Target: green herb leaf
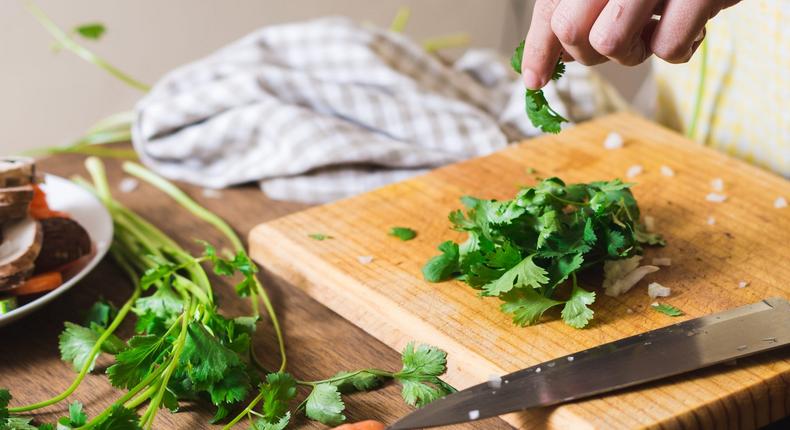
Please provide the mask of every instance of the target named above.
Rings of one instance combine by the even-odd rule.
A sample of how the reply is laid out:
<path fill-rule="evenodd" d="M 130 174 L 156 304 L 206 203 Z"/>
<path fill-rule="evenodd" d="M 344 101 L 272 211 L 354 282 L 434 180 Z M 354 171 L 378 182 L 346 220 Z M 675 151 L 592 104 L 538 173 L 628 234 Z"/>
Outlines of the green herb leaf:
<path fill-rule="evenodd" d="M 512 313 L 514 323 L 521 326 L 531 325 L 537 323 L 545 312 L 552 307 L 562 304 L 563 302 L 551 299 L 543 296 L 533 289 L 527 288 L 513 291 L 502 297 L 506 301 L 501 307 L 502 311 L 508 313 Z"/>
<path fill-rule="evenodd" d="M 103 299 L 101 299 L 93 304 L 87 313 L 84 325 L 89 327 L 93 322 L 103 328 L 107 327 L 112 319 L 114 319 L 118 311 L 116 307 L 109 302 Z"/>
<path fill-rule="evenodd" d="M 333 238 L 332 236 L 321 233 L 313 233 L 308 235 L 310 238 L 318 241 L 322 241 L 330 239 L 334 239 Z"/>
<path fill-rule="evenodd" d="M 79 26 L 74 29 L 79 35 L 87 39 L 98 40 L 106 32 L 106 28 L 103 24 L 99 23 L 88 23 Z"/>
<path fill-rule="evenodd" d="M 85 425 L 87 421 L 87 414 L 83 410 L 83 406 L 80 402 L 76 401 L 69 405 L 69 423 L 71 427 L 80 427 Z"/>
<path fill-rule="evenodd" d="M 448 279 L 459 270 L 459 246 L 451 241 L 446 241 L 437 247 L 443 253 L 433 258 L 426 263 L 422 270 L 425 279 L 430 282 L 439 282 Z"/>
<path fill-rule="evenodd" d="M 396 237 L 403 241 L 408 241 L 414 239 L 417 235 L 416 231 L 410 228 L 406 227 L 392 227 L 389 234 L 392 236 Z"/>
<path fill-rule="evenodd" d="M 111 411 L 109 415 L 95 426 L 93 429 L 98 430 L 140 430 L 139 419 L 135 412 L 119 405 L 111 406 Z"/>
<path fill-rule="evenodd" d="M 268 421 L 262 418 L 256 419 L 253 424 L 252 430 L 284 430 L 288 425 L 291 417 L 290 412 L 286 412 L 280 419 L 275 422 Z"/>
<path fill-rule="evenodd" d="M 593 317 L 594 312 L 587 307 L 595 301 L 595 293 L 587 291 L 576 285 L 574 285 L 572 290 L 570 299 L 566 302 L 561 314 L 563 320 L 569 325 L 575 328 L 584 328 Z"/>
<path fill-rule="evenodd" d="M 685 315 L 683 311 L 671 305 L 662 303 L 650 306 L 656 311 L 672 317 L 677 317 Z"/>
<path fill-rule="evenodd" d="M 288 409 L 288 404 L 296 395 L 296 381 L 289 373 L 271 373 L 266 376 L 266 382 L 260 387 L 263 394 L 263 415 L 268 422 L 273 422 L 280 419 L 285 416 L 291 416 L 287 413 Z"/>
<path fill-rule="evenodd" d="M 38 430 L 40 429 L 32 424 L 32 418 L 18 417 L 11 417 L 6 419 L 4 423 L 0 423 L 1 424 L 0 429 L 5 430 Z"/>
<path fill-rule="evenodd" d="M 561 129 L 560 124 L 569 121 L 559 114 L 550 107 L 544 95 L 542 90 L 538 90 L 526 89 L 525 102 L 527 115 L 534 126 L 548 133 L 558 133 Z M 511 66 L 515 72 L 521 74 L 522 70 L 522 61 L 524 49 L 524 44 L 523 40 L 515 50 L 511 58 Z M 558 61 L 552 74 L 551 80 L 557 80 L 565 73 L 565 65 L 560 61 Z"/>
<path fill-rule="evenodd" d="M 9 414 L 8 410 L 8 406 L 12 397 L 8 389 L 0 389 L 0 423 L 1 423 L 8 418 Z"/>
<path fill-rule="evenodd" d="M 515 266 L 506 271 L 501 277 L 483 287 L 486 296 L 498 296 L 512 290 L 514 288 L 539 288 L 550 280 L 547 277 L 548 272 L 533 262 L 533 256 L 528 256 Z"/>
<path fill-rule="evenodd" d="M 305 412 L 308 418 L 318 421 L 326 425 L 335 426 L 344 422 L 346 418 L 343 413 L 345 406 L 341 398 L 341 394 L 336 386 L 328 383 L 323 383 L 315 386 L 306 400 L 305 407 Z"/>
<path fill-rule="evenodd" d="M 91 351 L 98 340 L 104 329 L 94 323 L 91 328 L 84 327 L 70 322 L 65 322 L 65 328 L 59 337 L 59 347 L 62 360 L 73 364 L 75 370 L 78 371 L 86 364 L 90 356 Z M 105 342 L 102 346 L 102 351 L 114 354 L 119 353 L 123 348 L 123 342 L 112 334 Z M 94 357 L 88 370 L 92 370 L 96 357 Z"/>
<path fill-rule="evenodd" d="M 152 369 L 155 364 L 160 363 L 164 356 L 170 351 L 172 344 L 172 339 L 167 337 L 154 335 L 139 335 L 131 338 L 128 342 L 128 348 L 116 356 L 116 363 L 111 366 L 106 370 L 113 387 L 132 388 L 145 378 Z"/>
<path fill-rule="evenodd" d="M 435 347 L 422 344 L 417 346 L 412 342 L 405 347 L 402 353 L 403 369 L 393 375 L 402 385 L 402 396 L 407 403 L 413 406 L 421 407 L 452 392 L 453 388 L 441 381 L 438 377 L 446 371 L 446 353 Z"/>

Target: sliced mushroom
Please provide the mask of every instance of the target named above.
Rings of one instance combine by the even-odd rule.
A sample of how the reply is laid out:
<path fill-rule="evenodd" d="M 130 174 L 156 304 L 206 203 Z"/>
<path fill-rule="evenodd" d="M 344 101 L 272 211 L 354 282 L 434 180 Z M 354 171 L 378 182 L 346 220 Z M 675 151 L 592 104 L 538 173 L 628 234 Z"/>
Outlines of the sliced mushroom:
<path fill-rule="evenodd" d="M 32 185 L 24 185 L 14 187 L 0 188 L 0 225 L 13 220 L 23 218 L 27 215 L 29 207 L 34 195 L 34 190 Z"/>
<path fill-rule="evenodd" d="M 40 252 L 43 240 L 43 233 L 40 223 L 28 217 L 20 220 L 8 223 L 2 227 L 4 240 L 0 247 L 0 289 L 8 288 L 23 280 L 33 272 L 34 263 Z"/>
<path fill-rule="evenodd" d="M 35 263 L 35 271 L 39 273 L 51 271 L 59 268 L 66 264 L 78 259 L 91 252 L 91 240 L 86 230 L 77 222 L 68 218 L 54 217 L 40 220 L 43 233 L 43 243 Z"/>
<path fill-rule="evenodd" d="M 13 156 L 0 157 L 0 188 L 15 187 L 22 185 L 28 185 L 34 183 L 35 179 L 35 163 L 33 159 L 28 157 Z"/>

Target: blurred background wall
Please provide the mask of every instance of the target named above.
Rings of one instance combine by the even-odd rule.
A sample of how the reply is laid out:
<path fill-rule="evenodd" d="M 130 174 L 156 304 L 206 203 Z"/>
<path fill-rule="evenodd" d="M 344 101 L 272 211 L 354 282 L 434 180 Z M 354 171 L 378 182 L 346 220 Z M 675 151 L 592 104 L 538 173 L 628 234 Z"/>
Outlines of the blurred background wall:
<path fill-rule="evenodd" d="M 417 40 L 465 31 L 470 37 L 472 47 L 494 48 L 508 56 L 528 27 L 533 1 L 522 0 L 187 0 L 38 0 L 37 4 L 64 30 L 89 22 L 100 22 L 106 25 L 107 33 L 98 41 L 80 42 L 137 79 L 152 85 L 167 71 L 184 63 L 201 57 L 261 26 L 331 15 L 345 15 L 387 28 L 400 7 L 409 6 L 412 12 L 405 33 Z M 53 52 L 53 38 L 28 14 L 20 0 L 3 0 L 0 4 L 0 146 L 5 154 L 41 147 L 68 144 L 103 116 L 131 109 L 142 93 L 123 84 L 103 71 L 67 52 Z M 606 64 L 600 69 L 628 98 L 632 97 L 644 78 L 647 66 L 631 69 Z M 458 50 L 446 54 L 458 55 Z"/>

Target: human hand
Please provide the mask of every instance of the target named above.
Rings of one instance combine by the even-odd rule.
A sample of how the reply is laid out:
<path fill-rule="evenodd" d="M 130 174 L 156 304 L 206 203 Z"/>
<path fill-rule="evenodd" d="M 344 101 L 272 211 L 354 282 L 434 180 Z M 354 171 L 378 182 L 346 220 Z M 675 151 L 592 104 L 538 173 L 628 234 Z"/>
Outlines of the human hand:
<path fill-rule="evenodd" d="M 360 422 L 351 424 L 345 424 L 335 428 L 334 430 L 383 430 L 386 428 L 382 423 L 370 420 Z"/>
<path fill-rule="evenodd" d="M 575 60 L 585 65 L 593 65 L 611 60 L 627 66 L 638 65 L 653 54 L 671 63 L 683 63 L 689 60 L 705 36 L 705 24 L 721 10 L 737 3 L 741 0 L 536 0 L 531 23 L 526 37 L 522 66 L 522 74 L 526 87 L 534 89 L 541 88 L 549 81 L 555 65 L 561 53 L 563 61 Z M 653 15 L 661 15 L 660 19 L 652 19 Z"/>

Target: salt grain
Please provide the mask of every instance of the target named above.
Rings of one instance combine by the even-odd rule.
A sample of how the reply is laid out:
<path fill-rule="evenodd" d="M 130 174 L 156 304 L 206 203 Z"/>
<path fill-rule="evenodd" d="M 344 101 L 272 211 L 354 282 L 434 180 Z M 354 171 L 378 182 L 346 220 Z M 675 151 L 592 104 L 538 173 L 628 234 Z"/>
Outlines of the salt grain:
<path fill-rule="evenodd" d="M 720 192 L 724 190 L 724 181 L 720 178 L 716 178 L 712 180 L 711 180 L 710 184 L 712 189 L 715 191 Z"/>
<path fill-rule="evenodd" d="M 749 284 L 749 282 L 747 281 L 740 281 L 738 284 L 738 288 L 742 289 L 747 287 Z"/>
<path fill-rule="evenodd" d="M 665 176 L 668 177 L 673 177 L 675 174 L 674 170 L 670 167 L 663 164 L 660 168 L 660 173 Z"/>
<path fill-rule="evenodd" d="M 721 203 L 727 200 L 727 196 L 723 194 L 717 193 L 710 193 L 706 195 L 705 199 L 710 202 L 719 203 Z"/>
<path fill-rule="evenodd" d="M 658 266 L 671 266 L 671 258 L 665 257 L 661 257 L 663 258 L 656 257 L 658 258 L 653 258 L 652 263 L 653 265 Z"/>
<path fill-rule="evenodd" d="M 468 416 L 470 420 L 475 420 L 479 418 L 480 417 L 480 413 L 479 410 L 471 410 L 468 412 Z"/>
<path fill-rule="evenodd" d="M 493 389 L 495 390 L 501 388 L 502 382 L 502 377 L 498 375 L 490 375 L 488 381 L 488 386 Z"/>
<path fill-rule="evenodd" d="M 204 188 L 202 191 L 202 195 L 207 198 L 216 199 L 218 199 L 222 197 L 222 193 L 220 190 L 209 188 Z"/>
<path fill-rule="evenodd" d="M 366 265 L 372 262 L 373 261 L 373 257 L 371 256 L 358 256 L 357 258 L 359 263 Z"/>
<path fill-rule="evenodd" d="M 567 361 L 571 362 L 574 361 L 574 357 L 572 356 L 568 356 L 567 359 Z"/>
<path fill-rule="evenodd" d="M 126 177 L 122 179 L 119 183 L 118 187 L 121 192 L 126 193 L 130 193 L 136 189 L 137 189 L 139 185 L 139 181 L 133 178 Z"/>
<path fill-rule="evenodd" d="M 647 230 L 651 232 L 656 230 L 655 229 L 655 218 L 651 216 L 645 216 L 644 219 L 644 223 Z"/>
<path fill-rule="evenodd" d="M 713 216 L 709 216 L 707 219 L 707 224 L 712 226 L 716 224 L 716 220 Z"/>
<path fill-rule="evenodd" d="M 535 373 L 539 373 L 541 372 L 541 368 L 539 367 L 535 369 Z"/>
<path fill-rule="evenodd" d="M 655 307 L 657 307 L 661 305 L 657 302 L 652 302 L 650 306 Z"/>
<path fill-rule="evenodd" d="M 671 294 L 671 289 L 660 284 L 655 282 L 653 282 L 648 285 L 648 295 L 653 299 L 660 297 L 667 297 Z M 657 304 L 652 305 L 657 307 Z"/>
<path fill-rule="evenodd" d="M 605 139 L 603 144 L 604 148 L 610 150 L 619 149 L 623 147 L 624 143 L 623 137 L 618 133 L 614 132 L 610 132 Z"/>
<path fill-rule="evenodd" d="M 631 308 L 627 308 L 626 311 L 626 313 L 631 314 L 635 313 L 634 312 Z"/>
<path fill-rule="evenodd" d="M 626 173 L 626 177 L 631 178 L 635 177 L 639 175 L 643 172 L 643 167 L 640 165 L 632 165 L 627 169 Z"/>
<path fill-rule="evenodd" d="M 785 208 L 789 205 L 788 204 L 787 200 L 783 197 L 777 197 L 774 202 L 774 207 L 778 209 Z"/>

